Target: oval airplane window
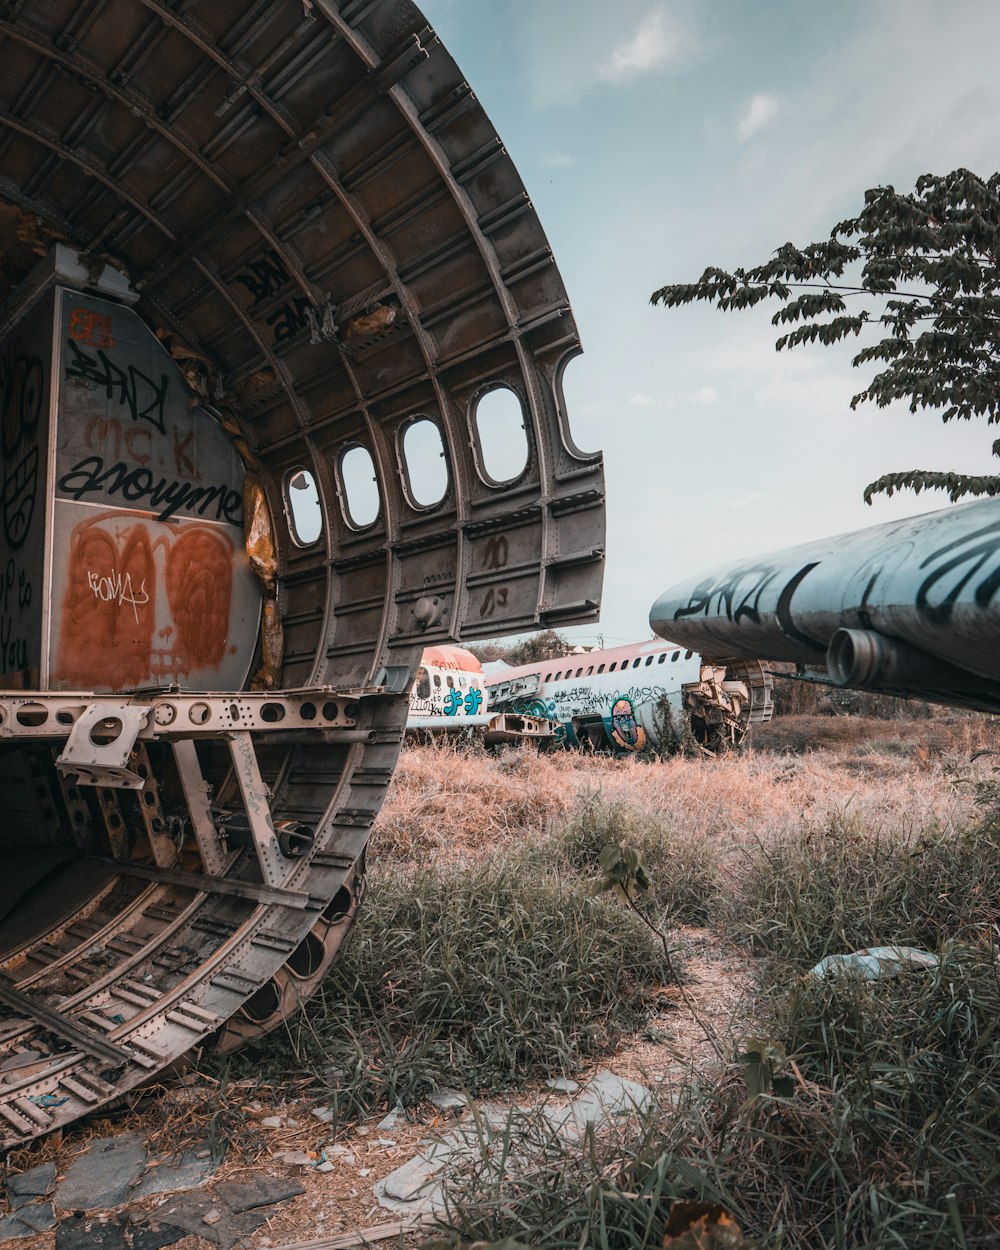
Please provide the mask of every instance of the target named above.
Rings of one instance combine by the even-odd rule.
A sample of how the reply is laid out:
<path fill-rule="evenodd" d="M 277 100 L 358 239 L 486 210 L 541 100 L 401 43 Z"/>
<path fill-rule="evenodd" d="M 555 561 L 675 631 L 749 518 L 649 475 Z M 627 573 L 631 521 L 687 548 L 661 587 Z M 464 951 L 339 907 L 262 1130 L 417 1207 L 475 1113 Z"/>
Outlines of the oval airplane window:
<path fill-rule="evenodd" d="M 527 436 L 524 410 L 517 394 L 507 386 L 500 386 L 489 390 L 476 401 L 473 412 L 475 431 L 481 453 L 483 471 L 490 483 L 502 485 L 513 481 L 523 473 L 528 463 L 530 449 Z"/>
<path fill-rule="evenodd" d="M 346 519 L 355 528 L 365 528 L 371 525 L 378 516 L 381 504 L 373 459 L 369 451 L 361 446 L 353 446 L 343 453 L 340 462 L 340 473 L 344 491 Z"/>
<path fill-rule="evenodd" d="M 435 422 L 426 418 L 420 418 L 405 426 L 401 440 L 402 457 L 406 480 L 411 501 L 418 507 L 429 508 L 439 504 L 444 497 L 448 486 L 448 469 L 446 455 L 439 428 Z"/>
<path fill-rule="evenodd" d="M 315 478 L 310 470 L 303 468 L 291 470 L 287 477 L 285 494 L 292 538 L 300 546 L 309 546 L 316 542 L 322 531 L 322 515 Z"/>

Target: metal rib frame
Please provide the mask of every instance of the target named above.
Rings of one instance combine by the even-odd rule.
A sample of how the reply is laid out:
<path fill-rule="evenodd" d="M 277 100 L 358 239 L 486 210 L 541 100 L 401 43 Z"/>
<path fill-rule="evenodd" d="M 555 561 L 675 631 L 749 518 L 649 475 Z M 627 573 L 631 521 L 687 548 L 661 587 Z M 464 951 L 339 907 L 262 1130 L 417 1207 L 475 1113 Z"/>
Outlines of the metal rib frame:
<path fill-rule="evenodd" d="M 329 969 L 362 901 L 366 845 L 400 749 L 411 676 L 424 645 L 596 619 L 603 562 L 602 460 L 571 443 L 562 396 L 562 371 L 580 348 L 567 297 L 533 209 L 506 151 L 456 66 L 410 0 L 315 0 L 305 14 L 300 0 L 51 0 L 43 6 L 0 3 L 0 198 L 17 207 L 36 254 L 57 239 L 128 274 L 145 322 L 203 363 L 195 395 L 228 430 L 265 491 L 279 550 L 273 602 L 282 627 L 283 665 L 276 689 L 263 692 L 0 692 L 0 742 L 27 750 L 56 798 L 71 846 L 86 864 L 72 897 L 37 914 L 31 932 L 1 949 L 0 1116 L 7 1145 L 67 1123 L 143 1081 L 205 1038 L 226 1049 L 271 1029 L 306 1000 Z M 480 397 L 505 386 L 522 402 L 526 467 L 512 482 L 491 479 L 474 413 Z M 434 507 L 417 507 L 407 492 L 402 432 L 418 416 L 437 424 L 448 465 L 448 489 Z M 381 503 L 371 525 L 355 525 L 346 499 L 342 456 L 355 445 L 371 453 Z M 288 521 L 287 481 L 304 468 L 317 483 L 324 527 L 316 543 L 298 544 Z M 13 310 L 28 258 L 2 238 Z M 84 729 L 115 722 L 123 735 L 97 745 Z M 180 801 L 188 819 L 170 823 Z"/>

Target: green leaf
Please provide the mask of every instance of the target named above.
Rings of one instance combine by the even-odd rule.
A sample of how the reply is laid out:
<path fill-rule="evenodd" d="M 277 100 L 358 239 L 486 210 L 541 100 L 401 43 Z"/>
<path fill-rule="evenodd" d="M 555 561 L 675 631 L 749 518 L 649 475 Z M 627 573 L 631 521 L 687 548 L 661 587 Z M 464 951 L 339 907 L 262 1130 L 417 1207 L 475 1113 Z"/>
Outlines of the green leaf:
<path fill-rule="evenodd" d="M 622 861 L 622 851 L 619 845 L 613 844 L 608 844 L 603 847 L 599 855 L 599 865 L 602 871 L 609 872 L 619 865 Z"/>

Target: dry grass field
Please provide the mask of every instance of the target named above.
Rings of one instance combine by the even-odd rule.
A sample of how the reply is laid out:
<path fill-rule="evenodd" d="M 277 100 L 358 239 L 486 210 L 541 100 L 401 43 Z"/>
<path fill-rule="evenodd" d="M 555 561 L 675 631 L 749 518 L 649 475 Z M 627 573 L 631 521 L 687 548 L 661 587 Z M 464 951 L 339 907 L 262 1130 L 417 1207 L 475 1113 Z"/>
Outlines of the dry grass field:
<path fill-rule="evenodd" d="M 492 756 L 447 745 L 405 751 L 373 843 L 374 924 L 381 923 L 381 890 L 422 892 L 435 879 L 460 911 L 497 894 L 496 867 L 507 873 L 501 913 L 524 891 L 545 932 L 558 936 L 565 899 L 593 892 L 601 847 L 614 842 L 639 851 L 652 882 L 639 905 L 673 945 L 669 966 L 646 931 L 618 925 L 634 918 L 624 905 L 592 915 L 591 977 L 615 986 L 610 1000 L 595 995 L 579 1019 L 540 993 L 538 1027 L 548 1039 L 537 1051 L 505 1065 L 469 1049 L 460 1024 L 430 1031 L 462 1056 L 451 1068 L 425 1047 L 425 1079 L 486 1090 L 523 1086 L 549 1070 L 584 1071 L 596 1053 L 620 1070 L 662 1082 L 659 1103 L 627 1128 L 580 1147 L 545 1139 L 527 1162 L 505 1147 L 500 1168 L 488 1152 L 455 1188 L 449 1223 L 451 1243 L 513 1239 L 533 1245 L 628 1250 L 667 1245 L 814 1250 L 983 1248 L 1000 1244 L 1000 978 L 996 965 L 1000 900 L 1000 725 L 988 718 L 938 710 L 911 720 L 794 713 L 756 731 L 752 748 L 722 758 L 614 759 L 567 753 L 513 752 Z M 819 958 L 879 944 L 913 945 L 939 955 L 939 969 L 869 982 L 807 975 Z M 487 1053 L 520 1018 L 505 989 L 506 934 L 500 934 L 500 951 L 474 974 L 486 980 L 462 1007 Z M 453 932 L 441 968 L 461 978 L 472 953 Z M 540 983 L 577 995 L 581 986 L 554 974 L 544 940 Z M 410 1042 L 419 1031 L 409 1007 L 384 1002 Z M 702 1223 L 683 1233 L 677 1201 L 700 1201 Z M 537 940 L 526 933 L 517 978 L 539 958 Z M 437 936 L 414 943 L 419 919 L 407 940 L 433 965 Z M 587 1012 L 601 1019 L 597 1040 L 585 1029 Z M 362 957 L 353 975 L 363 977 L 379 965 Z M 681 986 L 671 987 L 671 975 L 686 957 Z M 742 1231 L 715 1223 L 724 1211 Z M 486 935 L 500 923 L 487 906 Z M 412 1000 L 427 1003 L 425 979 Z"/>
<path fill-rule="evenodd" d="M 406 1110 L 401 1150 L 439 1121 L 427 1095 L 445 1086 L 513 1108 L 537 1099 L 547 1078 L 606 1067 L 656 1088 L 649 1110 L 579 1142 L 553 1135 L 546 1120 L 519 1112 L 452 1184 L 442 1236 L 452 1248 L 507 1239 L 544 1250 L 854 1250 L 983 1250 L 1000 1244 L 1000 979 L 997 956 L 1000 895 L 1000 725 L 987 718 L 939 711 L 910 720 L 797 712 L 758 730 L 749 749 L 717 758 L 617 759 L 578 753 L 511 750 L 494 755 L 452 743 L 406 748 L 373 835 L 362 916 L 321 994 L 283 1031 L 223 1062 L 207 1056 L 179 1089 L 144 1097 L 120 1123 L 184 1149 L 206 1132 L 236 1172 L 285 1148 L 318 1149 L 312 1105 L 334 1108 L 323 1139 L 346 1143 L 358 1165 L 315 1178 L 280 1230 L 303 1237 L 319 1202 L 335 1231 L 378 1221 L 370 1184 L 400 1162 L 399 1152 L 372 1153 L 373 1126 L 392 1107 Z M 940 956 L 939 968 L 870 982 L 809 975 L 819 958 L 877 944 L 913 945 Z M 633 907 L 601 885 L 601 851 L 611 843 L 638 852 L 650 882 Z M 73 1144 L 48 1141 L 22 1153 L 18 1166 L 61 1155 Z M 277 1110 L 295 1130 L 263 1127 Z M 703 1222 L 685 1234 L 684 1210 Z M 75 1128 L 74 1140 L 109 1125 Z"/>
<path fill-rule="evenodd" d="M 488 855 L 515 844 L 545 837 L 566 821 L 583 796 L 592 795 L 649 817 L 692 840 L 704 840 L 722 851 L 746 840 L 767 839 L 783 831 L 848 810 L 870 829 L 915 830 L 936 822 L 953 826 L 970 818 L 972 790 L 959 779 L 988 776 L 992 757 L 980 753 L 1000 750 L 1000 724 L 981 716 L 947 713 L 931 719 L 888 721 L 842 716 L 786 716 L 755 730 L 750 748 L 716 759 L 699 756 L 652 761 L 561 752 L 512 751 L 494 755 L 448 743 L 405 750 L 373 836 L 373 863 Z"/>

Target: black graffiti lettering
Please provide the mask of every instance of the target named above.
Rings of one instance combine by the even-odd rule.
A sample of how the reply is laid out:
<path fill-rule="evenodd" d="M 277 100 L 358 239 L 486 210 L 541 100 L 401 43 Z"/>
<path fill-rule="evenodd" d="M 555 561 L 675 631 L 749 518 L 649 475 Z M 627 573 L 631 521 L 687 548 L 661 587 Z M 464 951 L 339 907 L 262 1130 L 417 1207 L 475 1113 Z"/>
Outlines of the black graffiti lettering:
<path fill-rule="evenodd" d="M 268 248 L 258 258 L 250 262 L 247 269 L 236 276 L 236 281 L 243 285 L 256 303 L 274 294 L 290 280 L 290 276 L 282 260 L 274 250 Z"/>
<path fill-rule="evenodd" d="M 0 373 L 3 406 L 2 423 L 3 448 L 5 455 L 10 456 L 21 446 L 27 436 L 33 435 L 41 412 L 44 384 L 41 360 L 37 357 L 30 358 L 19 352 L 8 357 Z"/>
<path fill-rule="evenodd" d="M 242 525 L 242 493 L 223 484 L 196 487 L 188 483 L 155 478 L 147 468 L 130 468 L 121 461 L 106 469 L 100 456 L 91 456 L 79 462 L 58 481 L 58 489 L 76 500 L 97 493 L 110 497 L 118 495 L 133 503 L 147 501 L 152 508 L 160 510 L 156 518 L 163 522 L 182 509 L 237 525 Z"/>
<path fill-rule="evenodd" d="M 281 305 L 276 311 L 266 318 L 267 324 L 274 329 L 274 343 L 286 342 L 307 327 L 308 321 L 306 314 L 311 308 L 310 301 L 305 297 L 298 297 L 293 301 L 289 301 Z"/>
<path fill-rule="evenodd" d="M 150 503 L 155 508 L 160 508 L 166 505 L 164 514 L 169 515 L 183 505 L 183 501 L 186 497 L 187 484 L 182 482 L 168 482 L 162 478 L 150 492 Z"/>
<path fill-rule="evenodd" d="M 689 616 L 702 615 L 708 616 L 713 602 L 717 600 L 720 608 L 724 606 L 727 619 L 736 624 L 745 617 L 755 623 L 760 621 L 759 603 L 763 590 L 777 577 L 777 570 L 769 567 L 743 569 L 722 582 L 702 582 L 694 591 L 686 607 L 675 610 L 673 619 L 678 620 Z M 755 578 L 744 591 L 742 587 L 748 578 Z"/>
<path fill-rule="evenodd" d="M 17 584 L 18 572 L 17 566 L 13 557 L 8 560 L 3 576 L 0 580 L 0 613 L 10 613 L 14 606 L 14 591 Z"/>
<path fill-rule="evenodd" d="M 30 605 L 32 596 L 32 586 L 25 570 L 19 569 L 15 559 L 10 557 L 0 581 L 0 673 L 7 673 L 28 667 L 28 643 L 26 639 L 17 635 L 23 624 L 14 618 Z"/>
<path fill-rule="evenodd" d="M 66 474 L 59 481 L 59 489 L 78 500 L 86 494 L 104 490 L 111 494 L 120 487 L 122 476 L 127 471 L 125 465 L 120 462 L 105 472 L 102 457 L 92 456 L 80 461 Z"/>
<path fill-rule="evenodd" d="M 103 350 L 98 350 L 95 357 L 83 350 L 74 339 L 68 339 L 67 343 L 71 354 L 65 373 L 66 380 L 81 380 L 104 388 L 107 399 L 127 408 L 133 421 L 147 421 L 165 435 L 165 402 L 169 386 L 169 377 L 165 373 L 156 382 L 130 364 L 125 370 L 112 362 Z"/>
<path fill-rule="evenodd" d="M 480 605 L 479 615 L 481 619 L 487 619 L 495 615 L 498 609 L 502 611 L 506 607 L 509 593 L 507 587 L 496 590 L 489 588 Z"/>
<path fill-rule="evenodd" d="M 784 635 L 802 643 L 813 651 L 825 654 L 827 648 L 823 642 L 800 629 L 796 623 L 792 611 L 792 600 L 797 589 L 812 570 L 821 563 L 817 561 L 804 566 L 786 583 L 779 596 L 776 607 L 776 617 Z"/>
<path fill-rule="evenodd" d="M 0 617 L 0 669 L 5 673 L 11 673 L 26 668 L 28 664 L 28 648 L 26 639 L 14 637 L 14 624 L 12 619 L 9 615 L 5 614 Z"/>
<path fill-rule="evenodd" d="M 16 550 L 23 545 L 29 532 L 34 511 L 38 481 L 38 449 L 32 446 L 5 476 L 3 484 L 3 512 L 4 530 L 8 546 Z"/>
<path fill-rule="evenodd" d="M 8 352 L 0 367 L 0 399 L 2 406 L 0 417 L 0 438 L 6 463 L 2 491 L 2 506 L 4 533 L 8 547 L 17 549 L 23 545 L 31 528 L 38 486 L 39 453 L 34 441 L 44 398 L 44 377 L 41 360 L 18 351 Z"/>
<path fill-rule="evenodd" d="M 963 589 L 1000 550 L 1000 523 L 994 523 L 960 538 L 938 549 L 920 563 L 922 568 L 930 566 L 932 570 L 919 587 L 915 602 L 918 611 L 935 624 L 945 624 L 950 620 L 956 603 Z M 987 608 L 1000 586 L 1000 564 L 997 564 L 975 588 L 974 597 L 978 607 Z M 935 604 L 930 601 L 930 592 L 945 576 L 968 566 L 943 599 Z"/>
<path fill-rule="evenodd" d="M 153 475 L 148 469 L 136 469 L 129 473 L 122 483 L 121 492 L 124 498 L 130 501 L 139 501 L 151 492 L 154 480 Z"/>

